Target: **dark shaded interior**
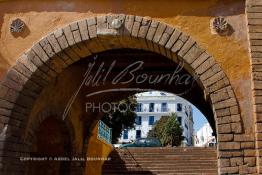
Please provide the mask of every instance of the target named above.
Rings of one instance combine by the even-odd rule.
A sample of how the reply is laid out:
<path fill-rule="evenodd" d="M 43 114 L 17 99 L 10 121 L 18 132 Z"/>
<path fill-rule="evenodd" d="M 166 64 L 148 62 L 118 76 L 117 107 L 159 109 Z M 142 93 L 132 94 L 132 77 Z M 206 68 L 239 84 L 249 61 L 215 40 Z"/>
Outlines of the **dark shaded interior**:
<path fill-rule="evenodd" d="M 172 60 L 168 58 L 158 54 L 142 50 L 126 49 L 118 49 L 103 52 L 95 55 L 92 55 L 72 65 L 77 67 L 80 72 L 83 72 L 77 76 L 88 77 L 86 83 L 81 91 L 81 95 L 84 101 L 95 102 L 108 102 L 117 101 L 127 97 L 128 96 L 140 92 L 151 90 L 159 90 L 173 93 L 187 100 L 193 104 L 205 115 L 213 130 L 216 136 L 215 120 L 210 102 L 204 98 L 204 92 L 202 88 L 201 83 L 186 71 L 180 62 L 179 65 Z M 142 78 L 142 73 L 146 76 L 152 78 Z M 149 81 L 151 80 L 155 80 L 156 76 L 158 81 Z M 96 114 L 92 114 L 92 116 L 99 116 Z M 174 78 L 171 80 L 172 74 Z M 99 117 L 94 120 L 99 120 Z M 89 115 L 91 111 L 86 114 Z M 162 76 L 162 79 L 158 78 Z M 146 81 L 141 81 L 146 79 Z M 136 79 L 137 77 L 141 78 Z M 170 75 L 168 79 L 168 75 Z"/>

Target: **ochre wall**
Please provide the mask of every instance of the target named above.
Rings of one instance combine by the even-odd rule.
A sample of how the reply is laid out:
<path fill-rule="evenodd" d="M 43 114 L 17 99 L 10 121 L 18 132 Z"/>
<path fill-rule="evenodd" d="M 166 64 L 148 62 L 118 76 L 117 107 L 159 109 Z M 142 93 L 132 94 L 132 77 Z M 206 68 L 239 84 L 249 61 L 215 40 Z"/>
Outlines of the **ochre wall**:
<path fill-rule="evenodd" d="M 74 154 L 81 154 L 83 147 L 83 137 L 84 129 L 83 116 L 85 115 L 83 109 L 84 106 L 81 100 L 81 96 L 76 99 L 73 104 L 69 111 L 68 115 L 63 119 L 62 115 L 65 109 L 66 105 L 74 92 L 75 92 L 79 85 L 80 81 L 78 78 L 81 79 L 81 77 L 77 67 L 66 70 L 62 73 L 44 89 L 41 93 L 39 97 L 34 104 L 28 120 L 25 132 L 25 138 L 27 138 L 27 133 L 30 128 L 36 130 L 39 128 L 35 128 L 35 118 L 41 118 L 44 112 L 49 110 L 56 111 L 54 115 L 57 115 L 59 119 L 64 123 L 67 119 L 72 124 L 72 128 L 67 128 L 68 130 L 72 130 L 72 142 L 74 150 L 73 149 Z M 52 116 L 45 116 L 48 117 L 54 117 Z M 48 112 L 45 114 L 48 115 Z"/>
<path fill-rule="evenodd" d="M 88 142 L 87 157 L 90 158 L 96 157 L 103 158 L 103 159 L 108 157 L 108 156 L 111 152 L 113 149 L 112 145 L 106 143 L 104 140 L 98 139 L 98 134 L 97 136 L 98 130 L 98 125 L 95 125 L 97 126 L 93 129 L 91 137 L 90 137 Z M 86 162 L 85 173 L 86 175 L 101 174 L 102 174 L 102 168 L 104 161 L 103 161 L 97 160 L 99 161 L 88 161 Z"/>
<path fill-rule="evenodd" d="M 47 111 L 50 109 L 57 111 L 58 118 L 61 118 L 60 122 L 66 122 L 68 120 L 72 124 L 72 128 L 65 128 L 70 132 L 72 132 L 71 139 L 73 149 L 72 152 L 72 156 L 89 157 L 98 157 L 105 158 L 109 155 L 113 148 L 112 145 L 108 144 L 102 140 L 98 139 L 97 135 L 98 129 L 97 121 L 95 121 L 95 113 L 90 114 L 85 112 L 84 105 L 86 101 L 83 101 L 85 94 L 80 92 L 73 104 L 67 116 L 63 121 L 62 114 L 64 111 L 65 107 L 72 95 L 76 90 L 81 82 L 86 67 L 76 64 L 74 64 L 61 73 L 61 74 L 44 89 L 39 97 L 34 104 L 34 105 L 29 117 L 25 132 L 25 140 L 27 137 L 29 130 L 34 130 L 36 136 L 39 128 L 35 125 L 35 120 L 40 120 L 42 114 L 43 116 L 43 111 Z M 85 173 L 86 175 L 101 174 L 102 170 L 103 161 L 86 161 Z M 84 139 L 87 139 L 87 151 L 84 145 Z M 36 145 L 33 145 L 33 149 L 30 151 L 34 151 Z M 86 155 L 83 155 L 83 152 L 86 152 Z M 45 116 L 48 117 L 54 117 L 52 116 Z M 83 122 L 87 120 L 89 122 Z M 99 100 L 103 100 L 102 98 Z M 48 115 L 48 111 L 46 114 Z"/>
<path fill-rule="evenodd" d="M 245 0 L 191 0 L 183 1 L 179 0 L 167 1 L 160 1 L 156 0 L 150 1 L 139 1 L 137 0 L 131 1 L 95 0 L 86 1 L 82 0 L 74 1 L 62 1 L 48 0 L 42 1 L 15 0 L 11 1 L 0 1 L 0 26 L 1 30 L 0 39 L 0 77 L 3 77 L 5 73 L 11 65 L 14 65 L 17 58 L 37 41 L 50 32 L 73 21 L 93 16 L 109 13 L 118 13 L 131 14 L 143 16 L 148 16 L 176 27 L 187 33 L 191 36 L 214 57 L 221 66 L 229 78 L 237 97 L 239 100 L 245 128 L 248 133 L 253 131 L 252 127 L 253 122 L 251 101 L 250 74 L 250 67 L 248 51 L 245 12 Z M 235 32 L 230 36 L 224 37 L 212 34 L 210 30 L 210 20 L 216 16 L 225 16 Z M 27 26 L 23 33 L 17 36 L 12 35 L 9 30 L 11 21 L 18 17 L 25 22 Z"/>

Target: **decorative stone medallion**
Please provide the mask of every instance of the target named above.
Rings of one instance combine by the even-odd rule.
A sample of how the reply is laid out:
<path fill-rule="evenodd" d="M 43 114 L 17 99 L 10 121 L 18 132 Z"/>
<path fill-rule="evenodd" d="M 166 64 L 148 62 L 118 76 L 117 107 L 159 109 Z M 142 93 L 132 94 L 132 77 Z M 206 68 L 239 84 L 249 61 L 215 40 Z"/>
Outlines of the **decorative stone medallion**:
<path fill-rule="evenodd" d="M 18 19 L 13 20 L 10 26 L 10 32 L 13 33 L 21 33 L 23 30 L 25 26 L 25 24 L 21 19 L 17 18 Z"/>
<path fill-rule="evenodd" d="M 123 21 L 121 20 L 122 19 L 116 18 L 112 20 L 111 24 L 112 28 L 117 29 L 121 28 L 121 27 L 123 23 Z"/>
<path fill-rule="evenodd" d="M 228 28 L 228 23 L 225 18 L 221 17 L 216 17 L 213 21 L 213 28 L 217 33 L 222 34 L 226 32 L 227 32 Z"/>

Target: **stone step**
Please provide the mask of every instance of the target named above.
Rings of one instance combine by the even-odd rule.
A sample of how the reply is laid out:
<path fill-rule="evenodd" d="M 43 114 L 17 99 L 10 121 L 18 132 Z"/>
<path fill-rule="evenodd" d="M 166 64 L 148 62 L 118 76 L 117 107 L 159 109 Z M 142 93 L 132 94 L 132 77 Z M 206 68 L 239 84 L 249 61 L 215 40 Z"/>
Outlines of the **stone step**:
<path fill-rule="evenodd" d="M 210 157 L 175 157 L 169 156 L 171 157 L 166 156 L 168 157 L 160 157 L 162 158 L 156 157 L 121 157 L 121 160 L 134 160 L 134 159 L 138 161 L 143 160 L 153 160 L 151 161 L 157 160 L 155 161 L 159 160 L 163 160 L 161 161 L 167 160 L 165 161 L 170 160 L 194 160 L 198 161 L 207 160 L 217 160 L 216 158 Z M 111 162 L 113 160 L 117 160 L 117 158 L 113 159 L 114 158 L 111 158 Z"/>
<path fill-rule="evenodd" d="M 133 162 L 129 162 L 125 163 L 123 162 L 119 162 L 105 163 L 104 166 L 115 166 L 113 165 L 120 166 L 134 166 L 138 164 L 142 166 L 165 166 L 163 167 L 170 166 L 189 166 L 187 165 L 194 166 L 216 166 L 215 162 L 202 162 L 204 163 L 198 162 L 193 162 L 185 163 L 187 162 L 171 163 L 170 162 L 164 163 L 158 162 L 159 165 L 156 165 L 156 162 L 152 162 L 154 163 L 147 161 L 149 162 L 137 162 L 139 163 Z"/>
<path fill-rule="evenodd" d="M 189 156 L 187 155 L 196 156 L 207 156 L 211 155 L 214 156 L 217 154 L 215 153 L 193 153 L 195 154 L 191 153 L 183 153 L 185 152 L 177 153 L 173 152 L 165 153 L 167 152 L 155 153 L 144 153 L 140 152 L 142 153 L 125 152 L 126 153 L 121 152 L 119 153 L 112 153 L 112 155 L 126 155 L 130 154 L 135 155 L 146 155 L 144 156 L 149 155 L 180 155 Z"/>
<path fill-rule="evenodd" d="M 179 173 L 201 173 L 199 174 L 211 173 L 216 174 L 217 172 L 217 170 L 205 170 L 201 169 L 199 170 L 149 170 L 151 171 L 145 170 L 119 170 L 121 171 L 113 170 L 108 170 L 103 172 L 103 174 L 111 173 L 118 174 L 133 174 L 130 172 L 143 172 L 159 174 L 164 173 L 174 173 L 172 174 Z"/>
<path fill-rule="evenodd" d="M 141 155 L 135 154 L 126 154 L 124 155 L 110 155 L 110 158 L 118 158 L 120 156 L 124 158 L 127 157 L 125 158 L 132 157 L 136 157 L 140 158 L 138 157 L 153 158 L 159 158 L 174 157 L 182 157 L 189 158 L 187 157 L 197 158 L 195 157 L 199 158 L 197 157 L 201 158 L 205 158 L 209 159 L 211 158 L 215 158 L 218 156 L 214 155 L 182 155 L 178 154 L 180 155 L 174 154 L 166 154 L 160 155 L 162 154 L 156 155 L 151 155 L 139 154 Z"/>
<path fill-rule="evenodd" d="M 108 156 L 112 159 L 110 161 L 106 161 L 103 166 L 103 174 L 108 175 L 114 174 L 115 175 L 130 174 L 128 175 L 143 174 L 167 174 L 165 175 L 172 174 L 172 175 L 179 174 L 192 174 L 190 175 L 198 174 L 213 175 L 217 174 L 217 157 L 216 148 L 183 148 L 139 148 L 117 149 L 115 150 Z"/>
<path fill-rule="evenodd" d="M 182 169 L 193 170 L 191 171 L 196 170 L 215 170 L 213 169 L 217 167 L 215 166 L 201 166 L 193 165 L 195 166 L 190 165 L 190 167 L 188 166 L 175 166 L 163 167 L 155 166 L 157 167 L 151 166 L 142 166 L 143 171 L 144 170 L 180 170 Z M 105 168 L 117 170 L 121 170 L 126 169 L 130 170 L 134 169 L 141 168 L 142 167 L 133 166 L 125 167 L 127 166 L 112 166 L 110 167 L 103 167 Z"/>
<path fill-rule="evenodd" d="M 217 175 L 217 173 L 195 173 L 191 172 L 189 173 L 161 173 L 157 175 Z M 124 173 L 122 174 L 137 175 L 142 175 L 140 174 L 149 175 L 156 175 L 155 173 L 149 172 L 127 172 L 129 173 Z M 114 173 L 103 173 L 103 175 L 117 175 Z M 118 173 L 121 174 L 121 173 L 122 172 Z"/>

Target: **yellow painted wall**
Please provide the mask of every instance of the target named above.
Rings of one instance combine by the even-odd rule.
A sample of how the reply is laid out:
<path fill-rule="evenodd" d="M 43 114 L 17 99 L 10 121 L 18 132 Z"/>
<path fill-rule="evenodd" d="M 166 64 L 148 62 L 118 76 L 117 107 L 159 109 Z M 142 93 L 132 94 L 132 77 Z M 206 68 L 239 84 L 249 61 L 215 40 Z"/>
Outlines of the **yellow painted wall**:
<path fill-rule="evenodd" d="M 0 2 L 0 79 L 1 79 L 10 66 L 15 64 L 16 59 L 24 52 L 45 35 L 54 30 L 71 22 L 88 17 L 109 13 L 118 13 L 131 14 L 143 16 L 148 16 L 176 27 L 192 36 L 196 41 L 212 55 L 221 66 L 229 78 L 240 104 L 241 112 L 244 117 L 244 126 L 248 133 L 253 132 L 252 124 L 253 124 L 251 96 L 250 64 L 249 59 L 247 37 L 245 11 L 245 0 L 186 0 L 188 1 L 175 0 L 171 1 L 167 0 L 146 0 L 142 1 L 136 0 L 125 1 L 121 0 L 77 0 L 73 1 L 51 0 L 36 0 L 32 1 L 28 0 L 10 0 Z M 234 30 L 234 32 L 231 36 L 225 37 L 214 35 L 210 32 L 210 20 L 216 16 L 226 16 L 227 20 Z M 11 21 L 17 17 L 21 18 L 27 25 L 26 30 L 19 36 L 15 36 L 10 33 L 9 29 Z"/>
<path fill-rule="evenodd" d="M 106 143 L 104 140 L 98 139 L 97 135 L 98 131 L 98 125 L 95 125 L 97 126 L 93 129 L 92 134 L 88 142 L 87 158 L 88 157 L 94 157 L 107 158 L 113 149 L 112 145 Z M 88 175 L 97 175 L 102 174 L 102 168 L 104 161 L 87 161 L 86 164 L 85 174 Z"/>

